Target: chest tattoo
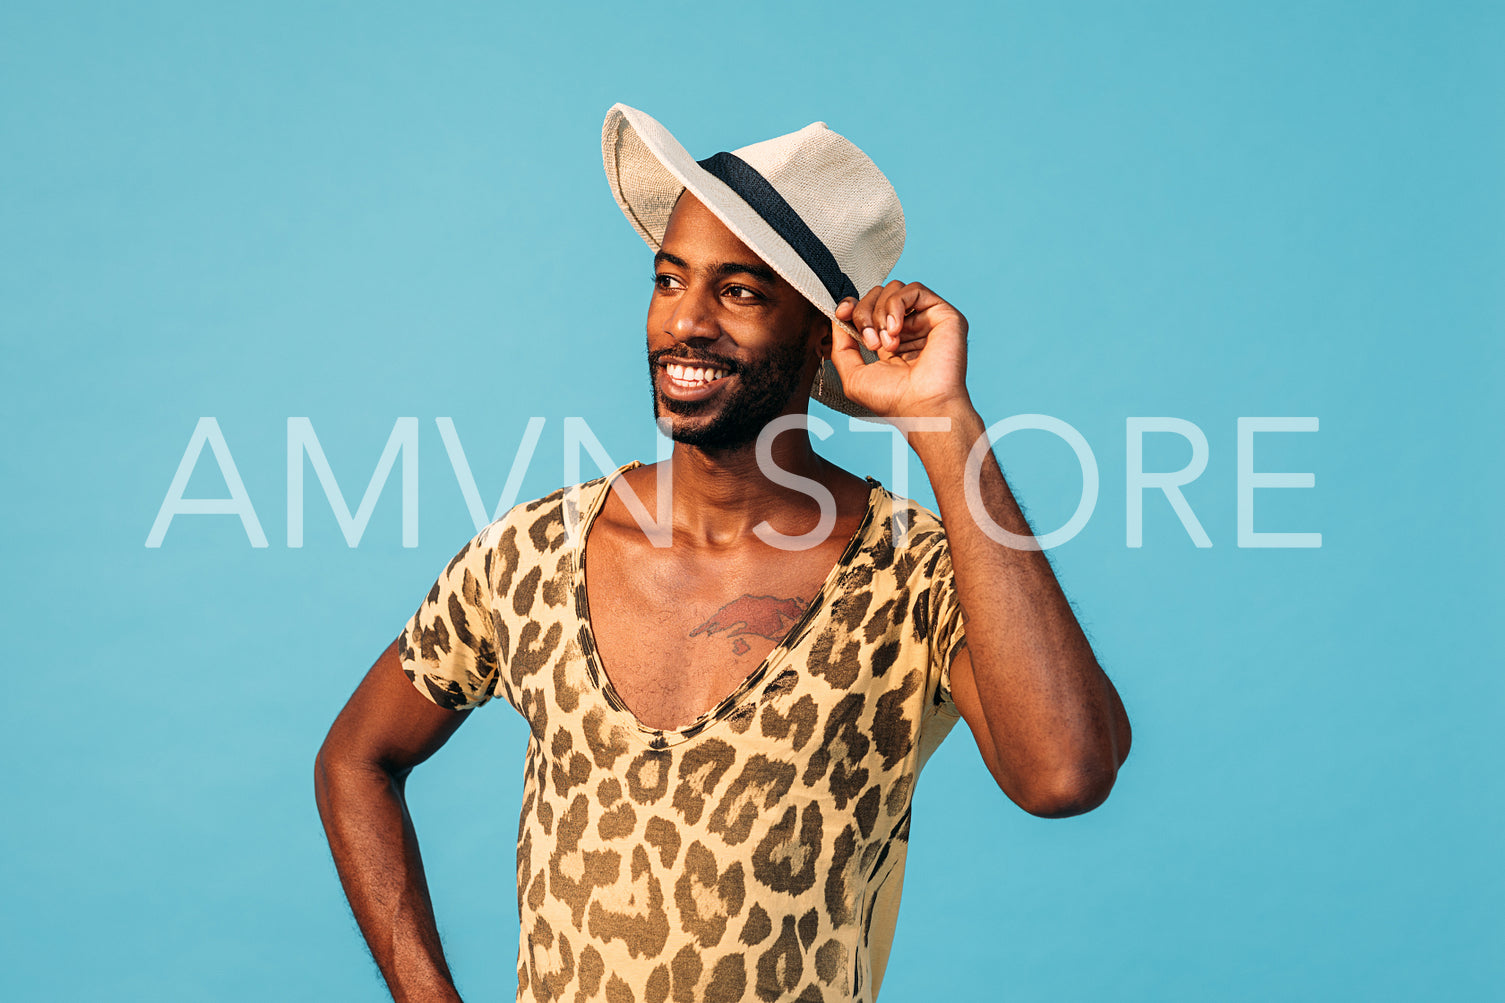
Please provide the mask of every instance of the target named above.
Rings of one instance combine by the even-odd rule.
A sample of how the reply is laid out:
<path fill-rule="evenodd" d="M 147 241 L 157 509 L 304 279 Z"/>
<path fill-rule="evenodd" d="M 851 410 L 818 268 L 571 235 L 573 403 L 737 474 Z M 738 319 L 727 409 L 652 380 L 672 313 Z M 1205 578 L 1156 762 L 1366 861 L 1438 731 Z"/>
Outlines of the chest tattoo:
<path fill-rule="evenodd" d="M 778 642 L 783 639 L 791 624 L 798 620 L 804 613 L 807 603 L 799 596 L 784 598 L 746 594 L 721 606 L 712 616 L 692 630 L 689 637 L 722 634 L 731 639 L 733 654 L 740 655 L 748 651 L 750 646 L 742 635 L 753 635 Z"/>

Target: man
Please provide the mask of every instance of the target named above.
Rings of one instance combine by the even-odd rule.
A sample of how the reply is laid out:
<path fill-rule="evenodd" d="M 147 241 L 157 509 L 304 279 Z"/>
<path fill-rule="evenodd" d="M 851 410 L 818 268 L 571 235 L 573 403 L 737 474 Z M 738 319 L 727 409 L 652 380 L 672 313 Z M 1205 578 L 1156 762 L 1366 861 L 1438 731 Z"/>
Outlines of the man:
<path fill-rule="evenodd" d="M 531 728 L 516 866 L 520 927 L 519 1000 L 874 1000 L 896 918 L 915 781 L 927 756 L 960 716 L 1002 790 L 1029 813 L 1053 817 L 1089 811 L 1107 796 L 1130 745 L 1128 722 L 992 457 L 965 385 L 965 318 L 922 284 L 882 283 L 903 245 L 903 216 L 890 184 L 863 153 L 822 124 L 697 163 L 653 118 L 618 104 L 606 119 L 602 149 L 614 197 L 657 255 L 646 330 L 655 415 L 670 422 L 676 446 L 666 469 L 635 465 L 514 508 L 457 553 L 397 641 L 380 657 L 331 728 L 315 770 L 319 805 L 347 897 L 396 1000 L 458 1000 L 440 946 L 403 786 L 408 772 L 441 746 L 475 706 L 499 695 L 525 716 Z M 811 394 L 842 410 L 896 422 L 925 466 L 945 521 L 816 455 L 802 420 Z"/>

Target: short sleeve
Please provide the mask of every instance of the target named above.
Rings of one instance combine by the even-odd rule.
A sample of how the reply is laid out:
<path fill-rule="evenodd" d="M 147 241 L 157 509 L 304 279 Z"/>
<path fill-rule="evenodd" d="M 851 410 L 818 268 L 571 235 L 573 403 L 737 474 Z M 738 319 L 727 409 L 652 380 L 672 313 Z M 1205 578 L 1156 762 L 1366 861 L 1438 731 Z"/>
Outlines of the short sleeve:
<path fill-rule="evenodd" d="M 951 695 L 950 673 L 952 662 L 965 645 L 965 628 L 962 609 L 957 593 L 949 547 L 942 538 L 922 563 L 928 579 L 931 662 L 938 674 L 935 701 L 956 713 Z"/>
<path fill-rule="evenodd" d="M 493 587 L 489 577 L 494 523 L 466 544 L 447 565 L 399 637 L 398 648 L 403 670 L 422 694 L 440 706 L 454 710 L 469 710 L 492 698 L 499 670 L 497 637 L 492 602 Z"/>

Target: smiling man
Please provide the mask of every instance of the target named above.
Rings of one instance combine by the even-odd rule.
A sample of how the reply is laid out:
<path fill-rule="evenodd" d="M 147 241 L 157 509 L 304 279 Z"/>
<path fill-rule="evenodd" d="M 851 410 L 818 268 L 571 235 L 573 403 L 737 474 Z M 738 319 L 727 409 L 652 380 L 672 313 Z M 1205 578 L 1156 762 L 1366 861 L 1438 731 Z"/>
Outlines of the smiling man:
<path fill-rule="evenodd" d="M 646 338 L 655 417 L 669 421 L 676 446 L 665 473 L 639 463 L 515 508 L 477 535 L 450 562 L 404 630 L 373 666 L 331 728 L 315 769 L 319 807 L 350 904 L 396 999 L 458 1000 L 438 936 L 403 790 L 408 772 L 438 749 L 475 707 L 500 696 L 530 725 L 517 853 L 518 999 L 663 1003 L 667 1000 L 875 1000 L 895 927 L 915 785 L 926 759 L 959 718 L 965 720 L 998 787 L 1026 811 L 1051 818 L 1089 811 L 1107 796 L 1130 745 L 1129 724 L 989 451 L 979 447 L 970 492 L 967 467 L 985 428 L 966 391 L 966 318 L 923 284 L 884 282 L 904 243 L 903 215 L 889 182 L 860 150 L 822 124 L 697 162 L 650 116 L 618 104 L 602 131 L 607 177 L 620 208 L 656 254 Z M 847 413 L 875 417 L 902 428 L 928 474 L 944 520 L 815 454 L 803 420 L 811 397 Z M 668 540 L 633 513 L 670 512 Z M 480 778 L 503 764 L 464 764 Z"/>

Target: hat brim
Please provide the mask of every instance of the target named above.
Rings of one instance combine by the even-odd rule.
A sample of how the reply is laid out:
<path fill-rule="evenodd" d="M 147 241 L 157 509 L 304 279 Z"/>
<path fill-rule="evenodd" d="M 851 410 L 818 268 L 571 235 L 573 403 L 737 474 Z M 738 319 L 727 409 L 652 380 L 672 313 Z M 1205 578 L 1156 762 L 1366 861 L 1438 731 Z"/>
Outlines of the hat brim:
<path fill-rule="evenodd" d="M 603 125 L 602 142 L 603 163 L 612 194 L 628 221 L 653 250 L 660 250 L 671 213 L 682 191 L 689 191 L 763 261 L 855 340 L 865 362 L 873 362 L 877 355 L 865 347 L 851 326 L 835 318 L 835 301 L 810 266 L 753 208 L 721 180 L 705 170 L 663 126 L 647 114 L 619 103 L 610 108 Z M 810 396 L 838 412 L 857 417 L 872 418 L 874 413 L 846 397 L 837 370 L 830 359 L 824 359 Z"/>

